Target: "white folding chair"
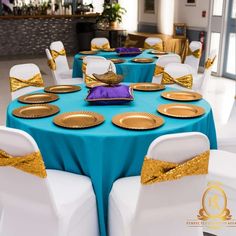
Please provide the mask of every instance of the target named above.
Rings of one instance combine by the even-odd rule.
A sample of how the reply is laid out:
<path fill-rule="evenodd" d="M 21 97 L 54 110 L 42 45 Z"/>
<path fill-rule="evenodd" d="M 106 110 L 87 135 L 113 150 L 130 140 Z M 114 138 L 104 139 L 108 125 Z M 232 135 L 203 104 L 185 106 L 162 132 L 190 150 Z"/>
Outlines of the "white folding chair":
<path fill-rule="evenodd" d="M 105 61 L 100 61 L 99 63 L 92 61 L 87 64 L 86 69 L 85 82 L 87 85 L 91 83 L 95 83 L 97 82 L 95 78 L 93 77 L 93 73 L 99 74 L 103 74 L 107 72 L 111 69 L 114 73 L 116 73 L 116 69 L 115 64 L 111 61 L 107 60 Z"/>
<path fill-rule="evenodd" d="M 11 156 L 18 159 L 17 165 L 7 166 L 0 166 L 0 204 L 1 208 L 0 215 L 1 222 L 0 227 L 0 236 L 76 236 L 80 235 L 91 236 L 99 236 L 98 227 L 96 205 L 95 197 L 90 179 L 87 177 L 57 170 L 47 170 L 47 176 L 40 177 L 24 171 L 17 169 L 21 164 L 21 159 L 30 154 L 39 152 L 38 146 L 31 136 L 23 131 L 4 127 L 0 127 L 0 150 L 4 151 Z M 31 159 L 25 161 L 29 167 L 36 169 L 35 162 L 31 163 Z M 7 158 L 2 157 L 0 153 L 0 158 L 6 160 Z"/>
<path fill-rule="evenodd" d="M 184 61 L 184 63 L 190 65 L 193 69 L 194 73 L 197 73 L 198 71 L 201 56 L 202 44 L 202 43 L 198 41 L 192 41 L 189 45 L 188 52 L 186 57 Z"/>
<path fill-rule="evenodd" d="M 186 223 L 188 219 L 193 219 L 197 218 L 197 212 L 201 205 L 201 197 L 204 192 L 206 183 L 206 175 L 195 175 L 191 176 L 186 176 L 181 179 L 156 183 L 149 185 L 141 185 L 139 176 L 122 178 L 117 180 L 113 185 L 109 198 L 109 211 L 108 215 L 109 221 L 109 236 L 144 236 L 142 235 L 150 236 L 159 235 L 172 236 L 176 235 L 187 236 L 203 236 L 202 227 L 187 227 Z M 200 154 L 209 150 L 209 142 L 207 137 L 200 133 L 192 132 L 194 133 L 186 133 L 166 135 L 160 137 L 154 140 L 149 147 L 147 154 L 147 158 L 156 159 L 168 162 L 181 163 L 187 161 Z"/>
<path fill-rule="evenodd" d="M 36 91 L 44 88 L 44 83 L 39 69 L 37 65 L 33 64 L 21 64 L 13 66 L 10 70 L 9 77 L 10 83 L 10 87 L 12 100 L 13 100 L 24 94 Z"/>
<path fill-rule="evenodd" d="M 101 56 L 87 56 L 83 58 L 82 70 L 83 72 L 83 78 L 85 78 L 86 68 L 88 63 L 92 62 L 96 62 L 99 63 L 103 61 L 106 61 L 106 58 Z"/>
<path fill-rule="evenodd" d="M 169 64 L 170 63 L 181 63 L 181 57 L 177 54 L 168 54 L 159 57 L 156 63 L 156 66 L 154 74 L 152 81 L 154 83 L 159 83 L 160 85 L 162 78 L 162 76 L 165 66 Z"/>
<path fill-rule="evenodd" d="M 144 48 L 147 49 L 154 49 L 159 51 L 163 51 L 163 42 L 160 38 L 156 37 L 149 37 L 145 39 L 144 44 Z"/>
<path fill-rule="evenodd" d="M 110 44 L 107 38 L 99 37 L 101 38 L 93 38 L 91 41 L 91 50 L 97 50 L 104 49 L 108 49 L 110 48 Z"/>
<path fill-rule="evenodd" d="M 50 52 L 47 48 L 46 51 L 45 49 L 48 60 L 52 74 L 55 84 L 61 85 L 66 84 L 79 84 L 83 82 L 83 78 L 72 78 L 72 71 L 69 67 L 68 63 L 64 46 L 62 42 L 60 41 L 55 41 L 57 42 L 52 42 L 50 46 Z M 54 66 L 51 65 L 54 63 Z"/>
<path fill-rule="evenodd" d="M 193 71 L 192 67 L 186 64 L 176 63 L 170 63 L 165 66 L 164 71 L 162 79 L 162 83 L 164 83 L 166 77 L 168 78 L 169 76 L 173 78 L 173 79 L 177 81 L 180 78 L 188 77 L 187 79 L 191 78 L 192 76 L 192 88 L 188 88 L 181 85 L 177 83 L 169 84 L 167 83 L 166 85 L 170 87 L 177 88 L 183 90 L 188 90 L 186 91 L 193 90 L 197 90 L 198 79 L 199 79 L 196 74 L 193 73 Z"/>

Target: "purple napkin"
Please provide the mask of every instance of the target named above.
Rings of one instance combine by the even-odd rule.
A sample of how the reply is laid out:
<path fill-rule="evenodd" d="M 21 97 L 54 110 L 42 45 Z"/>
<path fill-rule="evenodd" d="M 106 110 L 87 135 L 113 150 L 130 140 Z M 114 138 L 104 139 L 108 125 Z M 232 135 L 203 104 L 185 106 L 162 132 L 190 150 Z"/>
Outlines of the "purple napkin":
<path fill-rule="evenodd" d="M 117 85 L 113 86 L 101 86 L 95 87 L 90 89 L 89 93 L 85 100 L 89 102 L 92 102 L 96 104 L 103 105 L 108 105 L 123 104 L 131 101 L 134 99 L 132 94 L 132 90 L 129 86 L 123 85 Z"/>

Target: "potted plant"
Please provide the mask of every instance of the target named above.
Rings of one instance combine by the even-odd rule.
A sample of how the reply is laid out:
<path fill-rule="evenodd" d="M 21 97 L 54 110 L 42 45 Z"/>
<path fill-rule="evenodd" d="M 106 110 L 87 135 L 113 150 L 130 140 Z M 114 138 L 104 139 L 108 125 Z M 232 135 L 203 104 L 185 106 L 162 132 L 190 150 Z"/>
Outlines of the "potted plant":
<path fill-rule="evenodd" d="M 117 25 L 117 23 L 121 23 L 122 21 L 122 15 L 127 12 L 126 11 L 123 7 L 119 6 L 121 5 L 115 1 L 114 1 L 110 3 L 104 3 L 103 8 L 104 8 L 102 13 L 101 16 L 102 19 L 107 19 L 109 22 L 111 27 L 116 27 Z"/>

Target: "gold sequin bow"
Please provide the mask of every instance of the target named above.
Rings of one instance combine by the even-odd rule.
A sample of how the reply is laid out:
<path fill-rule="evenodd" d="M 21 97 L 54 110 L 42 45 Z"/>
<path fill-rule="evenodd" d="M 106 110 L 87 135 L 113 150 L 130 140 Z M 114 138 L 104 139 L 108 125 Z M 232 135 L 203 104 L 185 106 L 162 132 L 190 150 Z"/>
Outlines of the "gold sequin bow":
<path fill-rule="evenodd" d="M 0 150 L 0 166 L 9 166 L 14 167 L 25 172 L 32 174 L 41 178 L 46 178 L 47 175 L 44 163 L 41 156 L 40 152 L 34 152 L 24 156 L 14 156 L 14 157 L 2 150 Z"/>
<path fill-rule="evenodd" d="M 66 53 L 65 49 L 62 49 L 62 50 L 58 52 L 59 51 L 53 50 L 50 51 L 52 56 L 52 59 L 48 60 L 48 65 L 51 69 L 52 70 L 56 70 L 56 66 L 55 59 L 59 56 L 65 56 L 66 54 Z"/>
<path fill-rule="evenodd" d="M 82 65 L 82 71 L 85 75 L 86 71 L 87 63 L 83 62 Z"/>
<path fill-rule="evenodd" d="M 153 45 L 151 45 L 146 42 L 144 42 L 144 48 L 147 49 L 153 49 L 159 51 L 163 51 L 163 43 L 161 42 L 157 43 Z"/>
<path fill-rule="evenodd" d="M 194 51 L 192 51 L 190 47 L 188 49 L 187 56 L 193 55 L 194 57 L 199 58 L 201 57 L 201 49 L 198 49 Z"/>
<path fill-rule="evenodd" d="M 100 45 L 92 44 L 91 46 L 91 50 L 94 51 L 104 49 L 109 49 L 110 48 L 110 44 L 108 43 L 104 43 L 106 44 Z"/>
<path fill-rule="evenodd" d="M 157 76 L 163 74 L 164 71 L 164 67 L 157 65 L 156 65 L 154 73 L 154 76 Z"/>
<path fill-rule="evenodd" d="M 216 56 L 212 59 L 210 58 L 209 57 L 205 63 L 205 68 L 208 69 L 213 65 L 216 58 Z"/>
<path fill-rule="evenodd" d="M 193 78 L 191 74 L 186 75 L 178 78 L 174 78 L 167 73 L 168 72 L 163 72 L 163 75 L 161 83 L 164 84 L 173 84 L 175 83 L 183 87 L 187 87 L 185 88 L 191 89 L 193 84 Z"/>
<path fill-rule="evenodd" d="M 42 77 L 40 73 L 37 74 L 31 78 L 27 80 L 23 80 L 18 78 L 10 77 L 10 86 L 11 92 L 14 92 L 25 87 L 33 86 L 36 87 L 44 87 L 44 83 Z"/>
<path fill-rule="evenodd" d="M 176 163 L 161 161 L 159 160 L 149 159 L 145 157 L 141 173 L 141 183 L 145 185 L 151 184 L 159 182 L 170 181 L 179 179 L 186 176 L 199 175 L 207 174 L 208 172 L 208 167 L 210 151 L 206 151 L 201 154 L 196 156 L 190 160 L 180 164 Z"/>

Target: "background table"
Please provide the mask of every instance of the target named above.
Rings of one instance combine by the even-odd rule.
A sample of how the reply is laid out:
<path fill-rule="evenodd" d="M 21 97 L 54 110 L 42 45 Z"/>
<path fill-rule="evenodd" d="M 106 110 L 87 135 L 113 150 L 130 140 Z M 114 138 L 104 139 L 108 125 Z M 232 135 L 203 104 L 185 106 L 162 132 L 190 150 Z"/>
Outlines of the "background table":
<path fill-rule="evenodd" d="M 123 63 L 117 64 L 115 64 L 117 72 L 117 74 L 122 74 L 124 77 L 124 82 L 131 82 L 135 83 L 140 82 L 151 82 L 154 74 L 155 66 L 157 58 L 156 58 L 154 54 L 149 54 L 150 50 L 146 50 L 136 57 L 119 57 L 116 52 L 101 52 L 103 51 L 98 52 L 97 56 L 102 56 L 108 59 L 111 58 L 121 58 L 127 60 Z M 73 71 L 73 76 L 74 78 L 78 77 L 82 77 L 82 61 L 80 57 L 85 55 L 78 54 L 74 56 Z M 138 63 L 132 62 L 132 58 L 139 58 L 141 57 L 150 58 L 154 58 L 154 62 L 150 63 Z"/>
<path fill-rule="evenodd" d="M 78 92 L 59 95 L 60 99 L 51 103 L 57 105 L 60 109 L 60 113 L 85 110 L 97 112 L 101 114 L 105 117 L 105 122 L 101 125 L 93 128 L 77 130 L 66 129 L 58 127 L 52 123 L 54 116 L 40 119 L 23 119 L 12 116 L 12 110 L 16 108 L 25 105 L 15 101 L 9 104 L 7 115 L 7 126 L 23 130 L 31 134 L 36 141 L 40 149 L 47 168 L 56 169 L 86 175 L 90 177 L 96 194 L 100 229 L 102 236 L 106 236 L 108 198 L 113 182 L 119 178 L 129 176 L 139 175 L 142 165 L 144 157 L 151 142 L 158 137 L 164 134 L 183 132 L 199 131 L 207 135 L 210 141 L 212 149 L 217 148 L 214 122 L 211 108 L 205 100 L 190 103 L 204 107 L 206 112 L 202 117 L 191 119 L 178 119 L 162 116 L 166 123 L 161 127 L 157 129 L 146 131 L 135 131 L 122 129 L 116 126 L 111 123 L 112 117 L 120 113 L 134 111 L 147 112 L 158 115 L 156 108 L 161 104 L 168 104 L 173 102 L 160 97 L 161 92 L 144 92 L 134 91 L 135 100 L 129 104 L 123 105 L 93 106 L 84 101 L 87 94 L 87 89 L 82 86 L 82 90 Z M 167 88 L 166 91 L 171 89 Z"/>

